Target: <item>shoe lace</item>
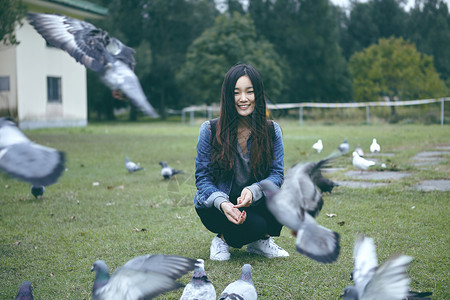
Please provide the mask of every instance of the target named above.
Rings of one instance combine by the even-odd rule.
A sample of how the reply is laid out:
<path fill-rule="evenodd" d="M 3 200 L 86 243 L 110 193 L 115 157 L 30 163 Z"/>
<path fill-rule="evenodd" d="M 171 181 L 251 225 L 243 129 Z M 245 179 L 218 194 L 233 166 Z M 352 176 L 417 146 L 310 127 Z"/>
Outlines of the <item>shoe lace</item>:
<path fill-rule="evenodd" d="M 275 243 L 272 238 L 273 237 L 269 237 L 268 239 L 264 241 L 269 247 L 277 250 L 283 249 Z"/>
<path fill-rule="evenodd" d="M 228 249 L 228 245 L 221 239 L 220 238 L 220 242 L 217 244 L 218 252 L 226 252 L 230 251 Z"/>

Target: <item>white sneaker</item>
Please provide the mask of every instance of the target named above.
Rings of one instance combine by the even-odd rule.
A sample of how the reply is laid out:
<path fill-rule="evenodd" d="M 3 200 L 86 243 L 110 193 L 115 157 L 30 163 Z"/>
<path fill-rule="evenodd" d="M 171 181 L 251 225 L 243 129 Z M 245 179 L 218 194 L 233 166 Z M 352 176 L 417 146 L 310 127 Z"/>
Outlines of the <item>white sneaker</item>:
<path fill-rule="evenodd" d="M 257 241 L 251 243 L 247 245 L 246 250 L 246 252 L 254 253 L 256 254 L 263 255 L 269 258 L 282 257 L 288 257 L 289 253 L 280 247 L 273 241 L 272 237 L 267 238 L 269 239 L 261 239 Z"/>
<path fill-rule="evenodd" d="M 212 260 L 221 261 L 230 260 L 229 245 L 219 237 L 215 236 L 212 241 L 210 249 L 210 259 Z"/>

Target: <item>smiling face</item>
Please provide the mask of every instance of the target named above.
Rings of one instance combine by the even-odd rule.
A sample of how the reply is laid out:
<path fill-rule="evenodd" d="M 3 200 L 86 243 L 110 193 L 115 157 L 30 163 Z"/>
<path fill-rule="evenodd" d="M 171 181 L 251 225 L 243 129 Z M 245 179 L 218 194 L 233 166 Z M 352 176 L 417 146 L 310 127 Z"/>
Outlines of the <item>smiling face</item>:
<path fill-rule="evenodd" d="M 255 95 L 253 85 L 249 77 L 245 75 L 239 78 L 236 83 L 234 91 L 235 106 L 238 114 L 244 117 L 248 116 L 254 111 L 255 107 Z"/>

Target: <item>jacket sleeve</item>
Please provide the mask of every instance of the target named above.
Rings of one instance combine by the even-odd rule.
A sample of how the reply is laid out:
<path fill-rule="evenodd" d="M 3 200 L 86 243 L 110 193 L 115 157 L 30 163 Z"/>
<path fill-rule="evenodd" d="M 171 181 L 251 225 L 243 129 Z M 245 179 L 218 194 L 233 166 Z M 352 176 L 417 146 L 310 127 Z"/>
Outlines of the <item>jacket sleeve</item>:
<path fill-rule="evenodd" d="M 211 137 L 210 122 L 206 121 L 201 126 L 199 130 L 199 135 L 197 143 L 197 155 L 195 161 L 195 175 L 197 191 L 194 200 L 195 205 L 198 209 L 202 207 L 207 208 L 211 207 L 216 203 L 220 208 L 220 203 L 224 201 L 228 201 L 228 195 L 217 188 L 212 179 L 211 160 L 210 156 L 211 154 L 211 148 L 210 139 Z"/>
<path fill-rule="evenodd" d="M 274 152 L 274 156 L 268 177 L 247 187 L 252 193 L 253 197 L 253 203 L 251 204 L 256 204 L 258 200 L 260 200 L 264 196 L 260 184 L 263 181 L 268 180 L 272 182 L 280 188 L 284 180 L 284 148 L 282 136 L 282 132 L 280 127 L 277 123 L 273 121 L 275 133 L 275 137 L 273 142 Z"/>

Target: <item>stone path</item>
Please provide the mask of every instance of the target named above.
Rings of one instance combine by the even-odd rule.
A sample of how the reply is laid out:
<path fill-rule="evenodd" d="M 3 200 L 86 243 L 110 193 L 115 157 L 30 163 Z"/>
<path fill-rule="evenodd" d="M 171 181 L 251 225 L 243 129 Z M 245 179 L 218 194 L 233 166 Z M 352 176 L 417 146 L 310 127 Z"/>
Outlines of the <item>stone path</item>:
<path fill-rule="evenodd" d="M 410 173 L 404 172 L 382 171 L 384 172 L 374 171 L 366 171 L 362 172 L 354 170 L 343 173 L 348 177 L 352 179 L 358 179 L 358 181 L 354 180 L 335 181 L 342 186 L 352 188 L 374 188 L 388 186 L 390 183 L 380 182 L 375 182 L 373 181 L 392 180 L 398 180 L 413 175 Z M 450 155 L 450 146 L 438 146 L 434 151 L 424 151 L 417 154 L 411 159 L 414 160 L 414 166 L 423 169 L 429 166 L 433 166 L 439 164 L 447 159 L 445 156 Z M 450 191 L 450 179 L 442 179 L 440 180 L 425 180 L 415 186 L 414 189 L 421 191 Z M 393 157 L 395 153 L 377 153 L 375 154 L 369 154 L 369 156 Z M 327 168 L 323 169 L 323 173 L 332 173 L 337 171 L 344 170 L 343 168 Z"/>

